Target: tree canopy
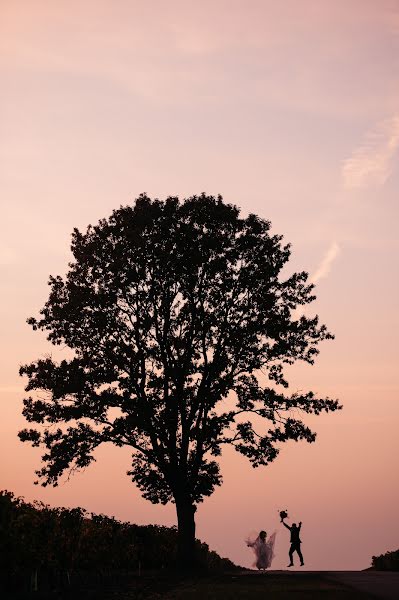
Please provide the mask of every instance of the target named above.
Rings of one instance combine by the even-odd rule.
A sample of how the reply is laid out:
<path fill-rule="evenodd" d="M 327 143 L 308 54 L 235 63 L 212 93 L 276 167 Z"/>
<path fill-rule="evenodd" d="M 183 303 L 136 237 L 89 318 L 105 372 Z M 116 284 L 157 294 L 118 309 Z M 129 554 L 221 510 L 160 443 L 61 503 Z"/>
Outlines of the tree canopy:
<path fill-rule="evenodd" d="M 290 440 L 314 442 L 316 435 L 299 417 L 301 412 L 318 414 L 341 408 L 337 400 L 316 397 L 313 392 L 288 394 L 284 367 L 300 360 L 313 365 L 319 342 L 333 337 L 321 323 L 317 317 L 297 316 L 297 309 L 314 301 L 313 287 L 304 271 L 283 278 L 282 271 L 290 256 L 290 247 L 280 235 L 271 234 L 271 223 L 253 214 L 243 219 L 237 207 L 205 194 L 180 201 L 173 196 L 161 201 L 141 195 L 132 206 L 122 207 L 83 233 L 75 229 L 72 238 L 73 260 L 65 277 L 50 277 L 50 295 L 39 317 L 27 320 L 33 328 L 47 331 L 50 342 L 70 348 L 74 356 L 58 363 L 48 357 L 22 367 L 20 373 L 29 377 L 26 391 L 40 391 L 42 395 L 25 398 L 23 413 L 28 421 L 40 426 L 20 431 L 20 439 L 46 448 L 41 469 L 36 472 L 43 485 L 56 485 L 62 473 L 89 466 L 96 448 L 103 442 L 132 447 L 132 463 L 129 474 L 147 499 L 155 503 L 173 501 L 179 506 L 191 506 L 191 510 L 222 481 L 217 459 L 224 445 L 230 444 L 256 467 L 274 461 L 283 442 Z"/>

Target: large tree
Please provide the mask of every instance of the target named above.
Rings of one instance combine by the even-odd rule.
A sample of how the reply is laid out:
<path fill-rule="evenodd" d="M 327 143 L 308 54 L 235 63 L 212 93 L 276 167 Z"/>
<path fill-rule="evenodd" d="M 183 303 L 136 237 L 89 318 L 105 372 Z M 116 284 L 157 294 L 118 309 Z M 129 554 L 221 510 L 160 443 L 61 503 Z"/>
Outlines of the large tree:
<path fill-rule="evenodd" d="M 222 482 L 217 458 L 224 444 L 232 445 L 256 467 L 275 460 L 282 442 L 289 440 L 314 442 L 316 435 L 298 418 L 299 412 L 317 414 L 341 408 L 336 400 L 315 397 L 314 392 L 288 394 L 283 367 L 300 360 L 313 364 L 319 342 L 333 337 L 316 317 L 298 316 L 298 309 L 315 299 L 305 271 L 283 278 L 281 272 L 290 257 L 290 245 L 282 245 L 282 236 L 270 234 L 270 223 L 254 215 L 241 219 L 238 208 L 211 196 L 194 196 L 180 203 L 174 196 L 160 202 L 141 195 L 132 206 L 122 207 L 83 234 L 75 228 L 72 238 L 73 261 L 66 276 L 50 277 L 51 292 L 39 318 L 28 319 L 33 328 L 47 331 L 50 342 L 72 349 L 72 358 L 57 363 L 46 357 L 20 369 L 30 379 L 25 390 L 37 392 L 24 400 L 23 416 L 40 427 L 21 431 L 20 439 L 45 448 L 42 468 L 36 472 L 43 485 L 56 485 L 62 474 L 89 466 L 96 448 L 104 442 L 132 448 L 132 466 L 128 473 L 146 498 L 154 503 L 175 502 L 177 512 L 180 565 L 187 566 L 194 564 L 195 507 Z"/>

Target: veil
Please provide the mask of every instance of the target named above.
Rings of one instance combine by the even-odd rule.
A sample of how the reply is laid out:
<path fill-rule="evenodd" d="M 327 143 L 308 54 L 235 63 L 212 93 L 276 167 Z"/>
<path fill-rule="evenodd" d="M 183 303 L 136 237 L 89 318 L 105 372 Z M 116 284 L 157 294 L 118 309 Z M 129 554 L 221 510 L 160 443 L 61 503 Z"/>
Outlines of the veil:
<path fill-rule="evenodd" d="M 268 545 L 270 552 L 270 565 L 275 555 L 274 550 L 275 542 L 277 534 L 277 531 L 274 531 L 269 537 L 266 543 Z"/>
<path fill-rule="evenodd" d="M 259 532 L 257 532 L 254 530 L 252 530 L 246 537 L 244 541 L 248 546 L 252 547 L 255 543 L 258 538 Z"/>

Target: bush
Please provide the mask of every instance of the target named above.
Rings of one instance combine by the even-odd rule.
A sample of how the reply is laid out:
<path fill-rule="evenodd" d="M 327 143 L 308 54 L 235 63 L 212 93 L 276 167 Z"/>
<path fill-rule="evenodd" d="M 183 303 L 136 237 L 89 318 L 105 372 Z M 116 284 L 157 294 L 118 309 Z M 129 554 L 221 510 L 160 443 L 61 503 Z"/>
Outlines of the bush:
<path fill-rule="evenodd" d="M 381 571 L 399 571 L 399 549 L 395 551 L 390 551 L 382 555 L 378 556 L 372 556 L 372 565 L 374 569 Z"/>
<path fill-rule="evenodd" d="M 52 508 L 40 502 L 29 503 L 7 491 L 0 491 L 0 569 L 1 581 L 21 585 L 21 581 L 25 581 L 25 589 L 37 589 L 41 587 L 40 581 L 46 580 L 51 587 L 51 582 L 70 581 L 71 573 L 84 572 L 110 573 L 155 569 L 167 569 L 175 566 L 177 542 L 177 528 L 154 525 L 140 526 L 120 521 L 112 517 L 90 513 L 81 508 L 68 509 L 64 508 Z M 203 570 L 230 570 L 238 568 L 230 561 L 222 558 L 214 552 L 210 551 L 207 545 L 196 540 L 199 565 Z"/>

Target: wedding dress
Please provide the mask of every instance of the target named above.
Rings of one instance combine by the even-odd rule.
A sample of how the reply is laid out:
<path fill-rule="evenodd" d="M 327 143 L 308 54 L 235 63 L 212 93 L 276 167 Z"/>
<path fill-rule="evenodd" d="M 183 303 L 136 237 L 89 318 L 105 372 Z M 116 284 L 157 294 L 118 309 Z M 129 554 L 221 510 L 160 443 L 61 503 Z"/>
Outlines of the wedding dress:
<path fill-rule="evenodd" d="M 264 540 L 259 536 L 255 540 L 247 539 L 246 541 L 247 545 L 253 549 L 256 559 L 254 566 L 260 570 L 270 568 L 272 561 L 274 557 L 274 548 L 276 535 L 275 531 L 269 538 Z"/>

